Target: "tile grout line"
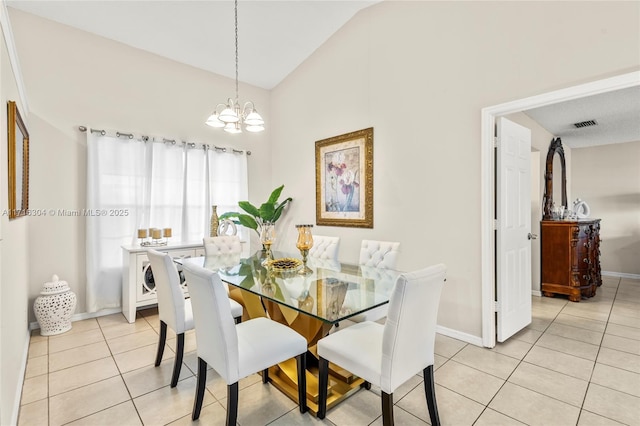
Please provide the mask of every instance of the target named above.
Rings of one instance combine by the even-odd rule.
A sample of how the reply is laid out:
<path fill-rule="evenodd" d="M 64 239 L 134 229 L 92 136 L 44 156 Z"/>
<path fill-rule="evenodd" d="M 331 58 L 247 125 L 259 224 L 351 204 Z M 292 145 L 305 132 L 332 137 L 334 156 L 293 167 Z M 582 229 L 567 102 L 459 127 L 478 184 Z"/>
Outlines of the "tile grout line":
<path fill-rule="evenodd" d="M 522 363 L 525 362 L 524 360 L 529 353 L 534 347 L 538 341 L 555 321 L 562 311 L 566 305 L 566 302 L 559 311 L 555 315 L 552 321 L 547 325 L 542 333 L 538 337 L 531 345 L 531 346 L 523 356 L 522 358 L 518 360 L 518 363 L 492 397 L 485 405 L 483 409 L 473 423 L 474 424 L 480 419 L 487 409 L 490 409 L 499 413 L 507 417 L 514 418 L 502 412 L 489 407 L 495 398 L 508 382 L 513 385 L 518 386 L 517 384 L 509 382 L 509 379 Z M 532 309 L 532 317 L 533 315 L 533 307 Z M 517 419 L 513 420 L 521 421 Z"/>
<path fill-rule="evenodd" d="M 592 383 L 593 375 L 597 365 L 600 352 L 602 348 L 602 343 L 608 327 L 611 314 L 614 305 L 617 298 L 617 295 L 621 281 L 621 278 L 617 284 L 615 293 L 607 319 L 604 332 L 600 341 L 594 362 L 594 365 L 591 371 L 583 399 L 580 408 L 580 413 L 579 411 L 577 422 L 579 422 L 582 415 L 583 410 L 588 411 L 590 410 L 585 410 L 584 405 Z M 601 414 L 593 413 L 606 418 L 609 418 Z M 613 418 L 609 420 L 614 420 Z"/>
<path fill-rule="evenodd" d="M 105 335 L 103 330 L 104 326 L 100 324 L 100 322 L 96 317 L 96 321 L 104 342 L 109 352 L 109 357 L 104 357 L 99 359 L 110 358 L 116 367 L 119 376 L 129 396 L 128 400 L 102 409 L 97 411 L 75 419 L 70 420 L 68 423 L 70 423 L 96 414 L 112 408 L 125 402 L 130 401 L 134 407 L 142 425 L 143 423 L 137 408 L 133 402 L 133 399 L 128 387 L 124 379 L 123 374 L 115 361 L 114 355 L 108 343 L 108 340 Z M 118 376 L 112 376 L 77 388 L 67 391 L 68 392 L 75 390 L 80 389 L 84 387 L 110 379 Z M 82 346 L 76 347 L 70 349 L 78 349 Z M 76 366 L 74 366 L 67 368 L 72 368 Z M 50 423 L 50 416 L 49 418 L 49 425 Z M 81 363 L 77 365 L 82 365 Z M 87 345 L 82 345 L 83 346 Z"/>
<path fill-rule="evenodd" d="M 588 318 L 564 312 L 568 306 L 574 306 L 565 302 L 561 309 L 556 313 L 552 320 L 544 329 L 530 346 L 521 358 L 516 358 L 507 354 L 498 352 L 501 355 L 518 360 L 517 364 L 515 367 L 504 381 L 496 393 L 487 404 L 483 404 L 484 406 L 480 413 L 472 423 L 473 424 L 477 423 L 485 412 L 489 409 L 493 410 L 489 406 L 498 394 L 520 366 L 524 363 L 536 365 L 524 360 L 545 334 L 554 334 L 549 332 L 549 329 L 552 325 L 557 324 L 578 329 L 584 329 L 582 328 L 567 324 L 557 323 L 558 317 L 562 314 L 587 321 L 590 319 Z M 611 318 L 613 314 L 616 303 L 624 301 L 621 297 L 621 289 L 622 281 L 620 278 L 615 288 L 615 294 L 608 310 L 607 321 L 600 321 L 605 323 L 605 327 L 599 342 L 595 360 L 593 361 L 593 365 L 589 379 L 587 379 L 587 385 L 583 399 L 579 409 L 578 417 L 576 423 L 580 421 L 583 411 L 608 419 L 610 419 L 606 415 L 591 411 L 584 408 L 584 405 L 587 398 L 587 395 L 592 384 L 596 385 L 598 384 L 592 382 L 596 366 L 598 363 L 598 358 L 603 348 L 603 342 L 610 325 L 614 324 L 616 323 L 611 323 Z M 102 340 L 107 346 L 109 352 L 109 356 L 115 364 L 119 374 L 118 374 L 124 384 L 128 394 L 129 398 L 119 404 L 129 401 L 133 404 L 139 421 L 143 424 L 142 419 L 135 404 L 129 388 L 124 380 L 124 375 L 117 363 L 115 363 L 115 357 L 109 344 L 104 332 L 105 327 L 96 319 L 97 322 L 102 336 Z M 47 399 L 46 404 L 47 420 L 46 424 L 51 425 L 51 399 L 49 381 L 51 373 L 50 354 L 50 345 L 51 341 L 48 336 L 46 339 L 46 354 L 47 358 L 46 362 L 47 368 L 46 375 L 47 373 Z M 419 387 L 422 382 L 420 382 L 414 386 L 397 401 L 393 405 L 414 417 L 423 421 L 422 419 L 412 412 L 403 409 L 396 405 Z M 444 363 L 440 367 L 444 366 L 450 361 L 457 361 L 452 359 L 469 345 L 467 342 L 462 347 L 454 352 L 450 357 L 444 357 L 438 353 L 437 355 L 446 359 Z M 560 335 L 553 335 L 560 338 L 589 344 L 591 343 L 569 337 Z M 140 315 L 139 318 L 144 320 L 157 335 L 157 330 L 155 330 L 145 315 Z M 512 384 L 547 397 L 551 397 L 550 396 L 540 392 L 532 390 L 522 386 L 509 382 Z M 608 386 L 603 386 L 604 388 L 623 393 L 637 398 L 635 395 L 612 388 Z M 458 392 L 453 391 L 443 386 L 444 388 L 476 403 L 478 402 Z M 111 407 L 107 407 L 89 415 L 80 418 L 84 418 L 114 407 Z M 559 371 L 551 370 L 545 367 L 537 366 L 543 368 L 544 368 L 556 374 L 564 375 L 564 373 Z M 83 345 L 72 348 L 68 350 L 80 350 L 88 345 Z M 622 336 L 611 335 L 621 338 L 636 341 L 636 339 L 629 338 Z M 469 367 L 486 374 L 490 374 L 471 366 L 467 366 Z M 619 325 L 634 329 L 639 328 L 622 324 Z M 285 413 L 277 419 L 274 419 L 274 422 L 291 412 L 291 411 Z M 495 411 L 500 414 L 510 418 L 516 419 L 503 413 Z M 136 334 L 134 333 L 128 333 L 121 336 L 115 336 L 118 337 L 123 337 L 129 334 Z M 378 420 L 380 416 L 373 420 L 372 424 Z M 610 365 L 611 367 L 620 368 L 619 366 L 614 365 Z M 213 396 L 214 401 L 219 402 L 217 398 Z M 111 378 L 106 378 L 94 383 L 106 380 Z M 634 371 L 622 369 L 625 371 L 634 372 Z M 623 350 L 619 352 L 630 353 Z M 547 349 L 555 351 L 555 349 L 547 348 Z M 85 385 L 75 389 L 80 389 L 86 385 Z M 183 366 L 188 367 L 183 362 Z M 530 342 L 523 341 L 523 343 L 528 343 Z M 601 364 L 605 366 L 610 364 Z M 79 419 L 75 419 L 70 421 L 75 421 Z M 596 322 L 600 320 L 592 320 Z M 619 350 L 611 348 L 611 350 Z M 108 358 L 106 356 L 103 358 L 100 359 Z M 571 354 L 566 355 L 575 356 Z M 124 353 L 129 352 L 129 351 L 125 351 Z M 291 409 L 295 411 L 295 408 Z M 561 353 L 565 352 L 559 351 Z M 569 375 L 571 377 L 575 377 L 570 375 Z M 60 371 L 65 370 L 61 369 Z M 135 369 L 131 371 L 137 370 Z"/>

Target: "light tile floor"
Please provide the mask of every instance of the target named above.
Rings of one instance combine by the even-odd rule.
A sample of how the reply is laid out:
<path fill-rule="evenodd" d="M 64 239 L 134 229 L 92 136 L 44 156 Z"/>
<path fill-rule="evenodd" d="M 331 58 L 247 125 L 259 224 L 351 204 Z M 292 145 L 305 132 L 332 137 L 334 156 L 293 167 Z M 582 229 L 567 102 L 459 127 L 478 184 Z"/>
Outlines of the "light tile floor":
<path fill-rule="evenodd" d="M 572 303 L 563 298 L 533 298 L 533 320 L 531 325 L 506 342 L 488 350 L 437 334 L 436 343 L 436 392 L 441 421 L 445 425 L 640 425 L 640 281 L 604 276 L 604 283 L 594 298 Z M 18 425 L 189 425 L 195 385 L 196 358 L 194 333 L 187 334 L 185 359 L 178 387 L 169 388 L 176 336 L 169 340 L 163 363 L 157 369 L 153 366 L 158 335 L 157 310 L 139 311 L 136 323 L 130 324 L 119 314 L 74 323 L 72 331 L 47 338 L 34 333 L 31 340 Z M 319 424 L 355 426 L 382 424 L 379 389 L 361 390 L 340 405 L 329 411 L 325 420 L 321 422 L 309 414 L 301 415 L 294 403 L 272 386 L 262 384 L 258 375 L 241 380 L 239 425 L 296 425 Z M 395 420 L 398 425 L 417 425 L 429 423 L 421 376 L 417 375 L 395 392 Z M 221 378 L 210 370 L 200 425 L 225 424 L 226 386 Z"/>

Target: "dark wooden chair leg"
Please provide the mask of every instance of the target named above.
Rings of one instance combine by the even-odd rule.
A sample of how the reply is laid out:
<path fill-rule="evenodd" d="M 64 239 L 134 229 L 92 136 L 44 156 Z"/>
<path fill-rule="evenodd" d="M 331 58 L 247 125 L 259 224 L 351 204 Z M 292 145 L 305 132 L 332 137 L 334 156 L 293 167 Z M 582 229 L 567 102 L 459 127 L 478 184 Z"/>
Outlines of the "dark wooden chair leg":
<path fill-rule="evenodd" d="M 262 375 L 262 380 L 263 384 L 264 384 L 268 383 L 269 377 L 269 369 L 267 368 L 263 370 Z"/>
<path fill-rule="evenodd" d="M 184 349 L 184 341 L 185 337 L 184 333 L 177 334 L 177 345 L 174 364 L 173 373 L 171 381 L 171 388 L 175 387 L 178 381 L 181 369 L 183 359 Z"/>
<path fill-rule="evenodd" d="M 318 372 L 319 386 L 318 408 L 317 417 L 320 419 L 324 419 L 326 414 L 327 401 L 328 375 L 328 360 L 327 360 L 319 356 L 319 374 Z"/>
<path fill-rule="evenodd" d="M 306 413 L 308 409 L 307 405 L 306 385 L 306 352 L 301 354 L 296 357 L 297 366 L 298 382 L 298 393 L 300 413 Z"/>
<path fill-rule="evenodd" d="M 394 426 L 393 407 L 393 394 L 388 394 L 383 391 L 381 393 L 382 404 L 382 408 L 383 426 Z"/>
<path fill-rule="evenodd" d="M 198 359 L 198 365 L 197 380 L 196 391 L 192 413 L 192 420 L 196 420 L 199 418 L 202 406 L 206 385 L 207 363 L 199 357 Z"/>
<path fill-rule="evenodd" d="M 434 378 L 433 371 L 433 364 L 423 370 L 424 384 L 427 403 L 428 408 L 430 417 L 431 425 L 434 426 L 440 426 L 440 422 L 437 407 L 436 399 Z"/>
<path fill-rule="evenodd" d="M 162 360 L 164 350 L 166 341 L 167 328 L 167 324 L 160 320 L 160 329 L 158 345 L 156 358 L 155 363 L 155 367 L 159 366 Z"/>
<path fill-rule="evenodd" d="M 227 386 L 227 391 L 228 395 L 227 400 L 227 415 L 226 426 L 236 426 L 237 421 L 238 403 L 238 382 L 236 382 Z"/>

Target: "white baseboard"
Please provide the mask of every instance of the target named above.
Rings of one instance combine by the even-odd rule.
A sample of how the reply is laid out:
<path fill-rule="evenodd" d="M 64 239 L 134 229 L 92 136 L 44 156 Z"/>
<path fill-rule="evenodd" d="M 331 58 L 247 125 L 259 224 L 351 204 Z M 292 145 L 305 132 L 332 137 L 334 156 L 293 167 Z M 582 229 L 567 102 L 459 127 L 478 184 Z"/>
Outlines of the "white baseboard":
<path fill-rule="evenodd" d="M 531 292 L 532 296 L 542 297 L 542 295 L 541 291 L 537 290 L 532 290 Z"/>
<path fill-rule="evenodd" d="M 71 318 L 72 322 L 93 318 L 109 315 L 122 312 L 122 308 L 112 308 L 108 309 L 104 309 L 96 312 L 90 313 L 82 313 L 74 314 Z M 40 327 L 37 321 L 29 323 L 29 330 L 39 329 Z"/>
<path fill-rule="evenodd" d="M 442 335 L 446 336 L 472 344 L 476 346 L 483 347 L 482 338 L 477 336 L 475 336 L 455 330 L 438 325 L 436 328 L 436 332 Z"/>
<path fill-rule="evenodd" d="M 22 360 L 20 366 L 20 371 L 18 377 L 19 377 L 16 385 L 16 389 L 14 393 L 15 396 L 13 406 L 11 417 L 11 425 L 18 425 L 18 419 L 23 386 L 26 372 L 26 367 L 27 363 L 29 346 L 30 342 L 30 333 L 28 330 L 26 333 L 25 344 L 23 350 Z"/>
<path fill-rule="evenodd" d="M 624 273 L 609 271 L 603 271 L 602 270 L 601 275 L 606 276 L 610 276 L 623 278 L 636 279 L 640 280 L 640 275 L 638 274 L 634 274 Z"/>

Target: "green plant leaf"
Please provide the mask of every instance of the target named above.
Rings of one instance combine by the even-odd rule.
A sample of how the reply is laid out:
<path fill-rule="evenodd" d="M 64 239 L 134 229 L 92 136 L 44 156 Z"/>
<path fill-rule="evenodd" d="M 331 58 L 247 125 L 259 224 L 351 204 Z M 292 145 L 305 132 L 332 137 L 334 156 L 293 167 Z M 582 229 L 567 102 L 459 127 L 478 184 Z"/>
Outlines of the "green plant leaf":
<path fill-rule="evenodd" d="M 278 220 L 287 204 L 292 201 L 292 197 L 290 197 L 286 199 L 276 207 L 273 217 L 272 221 L 275 222 Z"/>
<path fill-rule="evenodd" d="M 251 215 L 255 217 L 260 217 L 260 212 L 257 207 L 256 207 L 249 202 L 247 201 L 240 201 L 238 204 L 240 208 L 244 210 Z"/>
<path fill-rule="evenodd" d="M 257 231 L 257 227 L 258 227 L 256 220 L 252 217 L 248 215 L 243 214 L 239 214 L 238 217 L 239 223 L 246 227 L 253 229 Z"/>
<path fill-rule="evenodd" d="M 271 194 L 267 202 L 275 205 L 277 203 L 278 199 L 279 198 L 284 187 L 284 185 L 282 185 L 274 190 Z"/>
<path fill-rule="evenodd" d="M 237 219 L 240 214 L 241 213 L 235 212 L 227 212 L 219 216 L 219 220 L 232 219 Z M 233 221 L 236 222 L 238 221 Z"/>
<path fill-rule="evenodd" d="M 264 221 L 269 222 L 273 222 L 274 220 L 275 207 L 275 203 L 272 203 L 268 202 L 263 204 L 260 207 L 260 216 Z"/>

